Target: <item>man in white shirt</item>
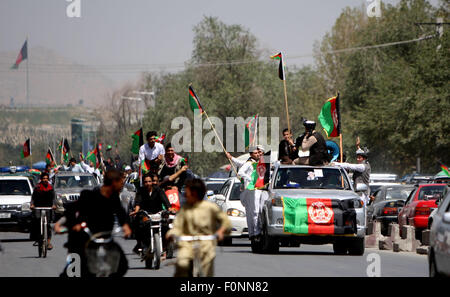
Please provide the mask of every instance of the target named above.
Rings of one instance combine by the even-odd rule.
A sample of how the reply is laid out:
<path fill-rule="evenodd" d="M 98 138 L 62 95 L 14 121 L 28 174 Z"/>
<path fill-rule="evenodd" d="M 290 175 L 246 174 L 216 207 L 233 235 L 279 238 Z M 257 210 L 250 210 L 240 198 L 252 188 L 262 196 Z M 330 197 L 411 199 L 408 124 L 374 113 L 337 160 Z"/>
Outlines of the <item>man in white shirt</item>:
<path fill-rule="evenodd" d="M 76 163 L 76 159 L 75 158 L 71 158 L 69 161 L 69 166 L 62 165 L 63 171 L 68 171 L 80 173 L 84 173 L 85 171 L 82 167 L 81 165 Z"/>
<path fill-rule="evenodd" d="M 160 143 L 156 142 L 157 131 L 151 131 L 147 133 L 146 138 L 148 142 L 140 147 L 139 154 L 139 164 L 142 164 L 143 161 L 146 160 L 150 161 L 150 165 L 152 170 L 157 170 L 159 165 L 160 165 L 164 158 L 165 152 L 164 146 Z"/>
<path fill-rule="evenodd" d="M 242 204 L 245 208 L 248 228 L 249 237 L 252 242 L 256 240 L 255 239 L 260 233 L 259 218 L 259 214 L 261 194 L 262 191 L 254 188 L 254 184 L 255 182 L 254 178 L 253 173 L 255 169 L 254 166 L 259 160 L 261 156 L 260 150 L 255 147 L 250 147 L 250 157 L 241 167 L 238 172 L 239 177 L 242 179 L 244 187 L 244 191 L 242 191 L 240 195 L 240 199 Z"/>

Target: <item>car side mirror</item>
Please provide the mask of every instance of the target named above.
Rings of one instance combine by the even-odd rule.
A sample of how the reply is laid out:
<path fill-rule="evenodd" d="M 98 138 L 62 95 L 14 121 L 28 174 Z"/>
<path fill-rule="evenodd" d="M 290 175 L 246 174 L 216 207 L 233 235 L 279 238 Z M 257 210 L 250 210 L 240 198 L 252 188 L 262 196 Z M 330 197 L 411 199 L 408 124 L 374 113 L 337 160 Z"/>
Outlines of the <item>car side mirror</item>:
<path fill-rule="evenodd" d="M 365 184 L 358 183 L 356 186 L 356 188 L 355 192 L 366 192 L 368 190 L 368 186 Z"/>
<path fill-rule="evenodd" d="M 223 194 L 217 194 L 216 193 L 215 198 L 216 203 L 221 203 L 221 204 L 225 202 L 226 198 Z"/>
<path fill-rule="evenodd" d="M 444 212 L 443 218 L 443 222 L 448 223 L 446 224 L 450 224 L 450 212 L 446 212 L 445 214 Z"/>

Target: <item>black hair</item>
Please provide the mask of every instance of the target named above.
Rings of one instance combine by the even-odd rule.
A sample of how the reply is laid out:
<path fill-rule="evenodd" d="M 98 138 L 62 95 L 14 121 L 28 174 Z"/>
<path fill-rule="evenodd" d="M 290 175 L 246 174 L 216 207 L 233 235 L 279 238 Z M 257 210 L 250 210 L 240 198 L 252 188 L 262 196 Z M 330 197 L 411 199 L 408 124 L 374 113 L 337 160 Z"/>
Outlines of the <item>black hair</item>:
<path fill-rule="evenodd" d="M 185 186 L 185 187 L 190 189 L 191 191 L 196 193 L 197 197 L 198 200 L 202 200 L 204 197 L 206 193 L 206 186 L 202 179 L 194 178 L 186 181 Z"/>
<path fill-rule="evenodd" d="M 145 179 L 145 178 L 150 177 L 153 182 L 154 177 L 157 177 L 159 181 L 159 178 L 157 174 L 156 173 L 148 172 L 150 173 L 145 173 L 147 174 L 143 175 L 142 181 L 146 180 Z"/>
<path fill-rule="evenodd" d="M 172 148 L 173 147 L 170 141 L 169 143 L 167 143 L 166 147 L 165 145 L 165 150 L 169 149 L 167 148 Z"/>
<path fill-rule="evenodd" d="M 115 168 L 110 168 L 112 169 L 107 170 L 104 178 L 104 184 L 105 186 L 109 186 L 112 185 L 113 181 L 115 181 L 119 180 L 123 178 L 123 173 L 119 170 Z"/>
<path fill-rule="evenodd" d="M 282 133 L 284 134 L 286 132 L 290 132 L 288 128 L 284 128 L 286 129 L 283 129 Z"/>
<path fill-rule="evenodd" d="M 49 174 L 46 172 L 42 172 L 40 176 L 40 180 L 41 179 L 46 176 L 48 177 L 46 178 L 49 178 Z"/>
<path fill-rule="evenodd" d="M 69 161 L 69 163 L 74 162 L 76 163 L 76 159 L 72 157 Z"/>
<path fill-rule="evenodd" d="M 155 131 L 149 131 L 148 133 L 147 131 L 146 138 L 147 140 L 153 136 L 157 136 L 157 132 Z"/>

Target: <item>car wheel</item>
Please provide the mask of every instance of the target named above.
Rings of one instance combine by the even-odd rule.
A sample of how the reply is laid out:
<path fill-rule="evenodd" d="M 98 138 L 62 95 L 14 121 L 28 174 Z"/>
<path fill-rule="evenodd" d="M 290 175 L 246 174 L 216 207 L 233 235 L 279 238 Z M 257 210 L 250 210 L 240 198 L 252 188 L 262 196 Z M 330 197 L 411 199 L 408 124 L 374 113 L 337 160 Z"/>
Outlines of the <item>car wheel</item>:
<path fill-rule="evenodd" d="M 348 248 L 349 254 L 352 255 L 360 256 L 364 254 L 365 248 L 365 238 L 361 238 L 357 237 L 358 238 L 352 238 L 349 242 L 350 244 Z"/>
<path fill-rule="evenodd" d="M 270 236 L 269 235 L 267 231 L 266 224 L 264 224 L 262 230 L 260 241 L 261 241 L 261 248 L 263 253 L 278 253 L 279 251 L 279 247 L 280 245 L 278 240 Z"/>
<path fill-rule="evenodd" d="M 429 277 L 439 278 L 443 276 L 437 271 L 437 269 L 434 257 L 434 253 L 432 252 L 431 252 L 429 260 Z"/>
<path fill-rule="evenodd" d="M 333 250 L 335 254 L 339 255 L 343 255 L 347 254 L 347 249 L 348 251 L 346 244 L 343 240 L 339 239 L 340 240 L 335 240 L 337 241 L 333 243 Z"/>

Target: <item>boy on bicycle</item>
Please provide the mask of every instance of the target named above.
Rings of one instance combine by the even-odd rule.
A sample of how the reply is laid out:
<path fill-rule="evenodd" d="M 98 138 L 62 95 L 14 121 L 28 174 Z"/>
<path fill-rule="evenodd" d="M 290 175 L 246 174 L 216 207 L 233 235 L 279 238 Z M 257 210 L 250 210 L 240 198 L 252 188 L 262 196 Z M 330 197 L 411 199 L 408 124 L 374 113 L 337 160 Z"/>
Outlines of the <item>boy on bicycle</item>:
<path fill-rule="evenodd" d="M 203 200 L 206 193 L 206 186 L 202 180 L 195 178 L 186 182 L 185 190 L 186 202 L 177 214 L 173 227 L 167 234 L 165 238 L 169 239 L 173 237 L 186 236 L 211 235 L 215 233 L 219 241 L 223 240 L 224 236 L 231 231 L 231 224 L 226 214 L 215 204 L 211 202 Z M 178 250 L 176 268 L 174 277 L 187 277 L 191 276 L 194 256 L 193 242 L 183 241 L 178 244 Z M 200 241 L 200 247 L 201 269 L 204 276 L 212 277 L 214 273 L 214 264 L 216 244 L 214 240 Z"/>
<path fill-rule="evenodd" d="M 31 199 L 30 208 L 33 209 L 36 207 L 51 207 L 54 209 L 56 208 L 55 197 L 55 192 L 52 186 L 49 181 L 49 173 L 43 172 L 40 177 L 40 182 L 36 186 L 33 192 Z M 40 218 L 34 212 L 33 215 L 31 229 L 31 239 L 37 241 L 32 245 L 36 246 L 38 245 L 38 241 L 40 234 Z M 51 240 L 51 225 L 50 227 L 51 216 L 49 217 L 48 232 L 48 250 L 51 250 L 53 248 L 50 242 Z"/>

